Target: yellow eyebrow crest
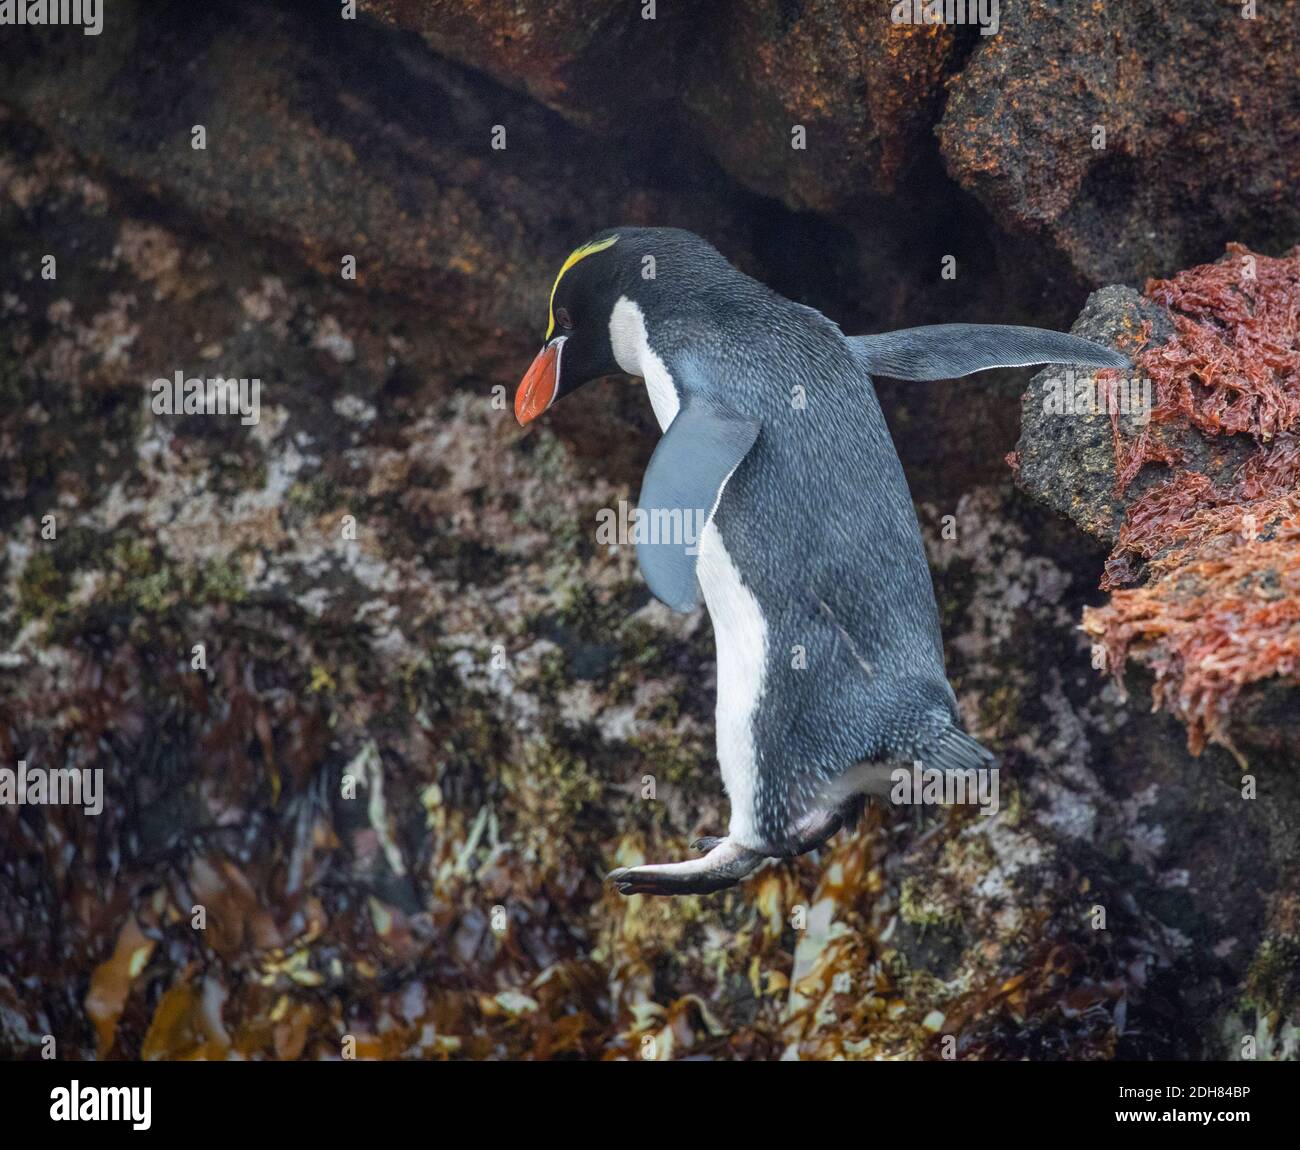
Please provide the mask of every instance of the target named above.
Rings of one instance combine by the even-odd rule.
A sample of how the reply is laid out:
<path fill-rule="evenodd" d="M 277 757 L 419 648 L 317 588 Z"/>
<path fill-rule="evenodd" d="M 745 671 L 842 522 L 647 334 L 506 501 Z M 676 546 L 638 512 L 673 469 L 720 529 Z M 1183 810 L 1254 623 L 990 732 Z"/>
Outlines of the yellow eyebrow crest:
<path fill-rule="evenodd" d="M 564 262 L 555 280 L 550 294 L 548 327 L 545 338 L 549 342 L 555 328 L 554 301 L 557 289 L 563 276 L 576 264 L 586 257 L 609 248 L 620 238 L 617 234 L 602 240 L 583 245 L 572 252 Z"/>

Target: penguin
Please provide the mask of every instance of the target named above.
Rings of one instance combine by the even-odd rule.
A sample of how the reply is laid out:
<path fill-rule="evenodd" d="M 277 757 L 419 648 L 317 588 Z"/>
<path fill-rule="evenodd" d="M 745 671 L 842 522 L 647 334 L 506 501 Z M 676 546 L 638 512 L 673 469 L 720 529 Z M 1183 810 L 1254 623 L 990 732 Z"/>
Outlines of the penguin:
<path fill-rule="evenodd" d="M 851 821 L 893 767 L 917 763 L 949 772 L 988 767 L 993 755 L 965 731 L 947 678 L 933 585 L 908 484 L 874 390 L 872 375 L 919 381 L 958 378 L 983 369 L 1054 363 L 1109 368 L 1132 366 L 1119 352 L 1068 334 L 1026 327 L 951 324 L 852 337 L 815 309 L 790 301 L 737 269 L 703 238 L 679 229 L 619 227 L 601 232 L 567 256 L 552 286 L 545 342 L 517 388 L 513 411 L 523 425 L 590 380 L 620 374 L 643 378 L 661 435 L 646 470 L 637 503 L 645 522 L 665 529 L 640 532 L 637 563 L 651 593 L 674 611 L 690 612 L 703 602 L 714 630 L 717 663 L 716 756 L 731 809 L 727 834 L 700 839 L 690 860 L 617 869 L 607 877 L 623 894 L 701 894 L 729 888 L 766 861 L 813 851 Z"/>

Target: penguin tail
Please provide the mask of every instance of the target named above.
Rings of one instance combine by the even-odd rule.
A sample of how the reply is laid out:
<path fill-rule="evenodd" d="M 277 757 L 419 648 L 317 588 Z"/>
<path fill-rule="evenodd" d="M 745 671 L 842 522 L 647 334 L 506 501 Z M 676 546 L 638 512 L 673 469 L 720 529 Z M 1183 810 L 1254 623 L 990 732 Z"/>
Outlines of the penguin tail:
<path fill-rule="evenodd" d="M 945 772 L 987 768 L 994 766 L 997 760 L 994 754 L 973 738 L 955 726 L 948 725 L 929 739 L 919 749 L 917 756 L 923 766 L 937 768 Z"/>
<path fill-rule="evenodd" d="M 1058 364 L 1127 369 L 1133 365 L 1123 353 L 1086 339 L 1053 330 L 1007 325 L 949 324 L 906 329 L 875 335 L 847 337 L 847 341 L 870 375 L 881 375 L 898 380 L 917 381 L 960 378 L 974 372 L 995 368 Z"/>

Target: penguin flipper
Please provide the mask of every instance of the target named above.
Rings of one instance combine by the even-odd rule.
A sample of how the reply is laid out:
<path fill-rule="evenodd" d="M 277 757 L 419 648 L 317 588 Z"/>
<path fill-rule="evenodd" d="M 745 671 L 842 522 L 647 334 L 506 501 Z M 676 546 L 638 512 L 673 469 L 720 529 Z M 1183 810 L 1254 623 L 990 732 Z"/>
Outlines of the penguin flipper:
<path fill-rule="evenodd" d="M 1107 368 L 1130 368 L 1133 364 L 1121 353 L 1086 339 L 1046 329 L 1005 325 L 949 324 L 906 329 L 882 334 L 848 337 L 848 342 L 871 374 L 912 381 L 958 378 L 980 370 L 1058 363 Z"/>
<path fill-rule="evenodd" d="M 700 536 L 717 507 L 724 485 L 755 443 L 760 425 L 712 401 L 689 396 L 655 449 L 645 474 L 638 504 L 641 535 L 636 545 L 639 567 L 652 593 L 669 607 L 684 612 L 692 610 L 701 600 L 696 571 Z"/>

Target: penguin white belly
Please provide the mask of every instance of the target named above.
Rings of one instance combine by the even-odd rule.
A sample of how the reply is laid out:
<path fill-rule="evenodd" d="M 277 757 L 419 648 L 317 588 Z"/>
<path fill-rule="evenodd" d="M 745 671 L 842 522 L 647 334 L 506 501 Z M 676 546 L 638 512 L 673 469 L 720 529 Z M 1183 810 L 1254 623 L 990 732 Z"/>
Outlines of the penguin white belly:
<path fill-rule="evenodd" d="M 763 694 L 768 644 L 768 627 L 757 599 L 742 580 L 726 548 L 718 526 L 710 519 L 700 537 L 697 573 L 715 635 L 717 658 L 717 702 L 715 719 L 718 761 L 731 808 L 729 839 L 754 849 L 763 845 L 756 828 L 758 773 L 753 724 Z"/>
<path fill-rule="evenodd" d="M 768 636 L 766 620 L 755 596 L 744 584 L 726 548 L 714 517 L 731 475 L 726 476 L 700 535 L 697 575 L 714 630 L 717 659 L 717 699 L 715 720 L 718 761 L 731 809 L 728 838 L 744 847 L 758 848 L 763 845 L 755 827 L 758 773 L 753 724 L 764 689 Z M 620 296 L 611 314 L 610 335 L 616 361 L 627 373 L 642 375 L 658 423 L 665 432 L 681 410 L 679 392 L 663 360 L 650 348 L 643 313 L 635 302 Z"/>

